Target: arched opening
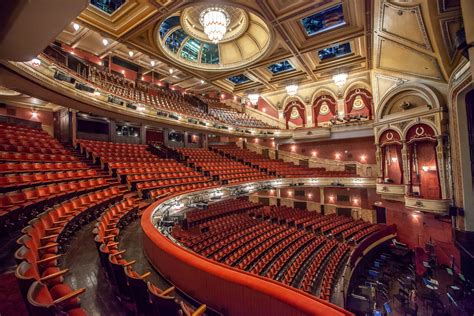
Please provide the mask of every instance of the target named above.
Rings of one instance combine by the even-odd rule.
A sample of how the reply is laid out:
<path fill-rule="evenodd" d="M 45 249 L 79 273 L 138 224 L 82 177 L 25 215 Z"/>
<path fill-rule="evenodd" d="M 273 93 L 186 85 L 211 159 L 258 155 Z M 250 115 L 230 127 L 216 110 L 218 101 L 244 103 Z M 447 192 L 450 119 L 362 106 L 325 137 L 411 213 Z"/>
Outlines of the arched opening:
<path fill-rule="evenodd" d="M 470 155 L 471 175 L 472 179 L 472 183 L 474 183 L 474 90 L 471 90 L 471 91 L 467 93 L 465 100 L 467 125 L 468 132 L 468 136 Z"/>
<path fill-rule="evenodd" d="M 336 114 L 337 103 L 334 97 L 327 95 L 322 95 L 318 97 L 314 100 L 313 107 L 313 118 L 315 127 L 324 125 L 328 123 L 332 119 L 333 119 Z"/>
<path fill-rule="evenodd" d="M 306 125 L 306 119 L 305 106 L 299 101 L 292 101 L 286 105 L 284 112 L 284 117 L 286 122 L 286 126 L 287 130 L 289 128 L 289 124 L 290 122 L 297 126 L 298 127 L 305 127 Z"/>
<path fill-rule="evenodd" d="M 402 147 L 401 138 L 399 133 L 394 130 L 390 129 L 383 132 L 379 139 L 381 150 L 382 171 L 383 183 L 403 184 L 403 160 L 401 151 Z"/>
<path fill-rule="evenodd" d="M 426 124 L 416 124 L 407 131 L 406 138 L 408 146 L 408 150 L 410 170 L 410 179 L 409 194 L 426 199 L 441 199 L 441 190 L 438 170 L 439 168 L 437 161 L 436 149 L 437 143 L 435 132 L 431 127 Z"/>
<path fill-rule="evenodd" d="M 345 112 L 346 116 L 351 117 L 359 117 L 362 119 L 373 119 L 373 101 L 371 93 L 366 89 L 361 88 L 357 88 L 350 91 L 345 98 Z"/>

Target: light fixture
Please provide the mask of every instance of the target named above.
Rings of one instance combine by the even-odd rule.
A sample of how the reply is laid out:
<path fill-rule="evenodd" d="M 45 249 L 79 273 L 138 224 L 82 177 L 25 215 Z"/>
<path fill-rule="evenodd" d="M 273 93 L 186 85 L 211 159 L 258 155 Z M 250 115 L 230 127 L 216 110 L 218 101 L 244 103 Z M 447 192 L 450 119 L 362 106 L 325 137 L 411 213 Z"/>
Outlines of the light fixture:
<path fill-rule="evenodd" d="M 335 75 L 332 78 L 334 82 L 337 86 L 341 88 L 342 87 L 345 85 L 348 77 L 348 74 L 346 73 L 339 73 Z"/>
<path fill-rule="evenodd" d="M 204 29 L 204 32 L 213 43 L 217 43 L 224 38 L 228 26 L 230 22 L 230 17 L 228 13 L 222 8 L 216 7 L 211 7 L 204 10 L 200 13 L 200 18 L 199 20 Z"/>
<path fill-rule="evenodd" d="M 141 106 L 139 106 L 138 105 L 137 110 L 141 112 L 145 111 L 145 107 Z"/>
<path fill-rule="evenodd" d="M 104 62 L 100 61 L 97 63 L 101 66 L 104 64 L 102 63 Z"/>
<path fill-rule="evenodd" d="M 296 148 L 296 146 L 294 145 L 291 146 L 291 151 L 294 152 L 295 152 Z"/>
<path fill-rule="evenodd" d="M 169 70 L 170 75 L 171 73 L 172 75 L 174 71 L 171 67 Z"/>
<path fill-rule="evenodd" d="M 141 80 L 144 81 L 145 79 L 144 75 L 143 77 L 142 75 Z"/>
<path fill-rule="evenodd" d="M 308 193 L 307 195 L 308 199 L 312 199 L 312 195 L 313 197 L 312 193 Z"/>
<path fill-rule="evenodd" d="M 38 111 L 37 113 L 36 109 L 33 109 L 31 113 L 32 118 L 37 118 L 38 116 Z"/>
<path fill-rule="evenodd" d="M 30 62 L 33 67 L 37 67 L 41 65 L 41 60 L 37 59 L 38 58 L 33 58 Z"/>
<path fill-rule="evenodd" d="M 392 157 L 391 160 L 394 164 L 395 163 L 398 161 L 398 158 L 396 157 Z"/>
<path fill-rule="evenodd" d="M 422 166 L 422 170 L 425 172 L 427 172 L 429 169 L 429 167 L 427 166 Z"/>
<path fill-rule="evenodd" d="M 130 57 L 133 57 L 134 53 L 133 51 L 129 51 L 128 54 Z"/>
<path fill-rule="evenodd" d="M 125 74 L 125 70 L 121 70 L 121 73 L 124 74 Z"/>
<path fill-rule="evenodd" d="M 265 114 L 266 112 L 266 108 L 262 108 L 262 110 Z"/>
<path fill-rule="evenodd" d="M 360 202 L 359 201 L 356 197 L 354 200 L 353 198 L 353 204 L 356 205 Z"/>
<path fill-rule="evenodd" d="M 75 31 L 78 31 L 80 29 L 80 25 L 76 23 L 73 23 L 73 27 Z"/>
<path fill-rule="evenodd" d="M 150 63 L 153 68 L 155 66 L 155 62 L 153 59 Z"/>
<path fill-rule="evenodd" d="M 202 84 L 206 83 L 205 82 L 205 81 L 201 79 L 200 82 Z"/>
<path fill-rule="evenodd" d="M 249 100 L 252 105 L 256 105 L 258 102 L 260 96 L 258 95 L 260 94 L 252 93 L 254 94 L 249 94 L 248 96 Z"/>
<path fill-rule="evenodd" d="M 334 197 L 332 194 L 330 197 L 329 195 L 329 199 L 332 203 L 334 201 Z"/>
<path fill-rule="evenodd" d="M 99 91 L 95 90 L 93 94 L 96 96 L 100 96 L 101 95 Z"/>
<path fill-rule="evenodd" d="M 286 86 L 286 90 L 288 95 L 291 96 L 293 96 L 297 94 L 298 89 L 298 85 L 294 84 L 293 84 Z"/>
<path fill-rule="evenodd" d="M 365 155 L 361 155 L 360 157 L 361 161 L 366 161 L 366 156 Z"/>
<path fill-rule="evenodd" d="M 336 159 L 340 159 L 341 155 L 338 153 L 336 153 L 335 156 Z"/>
<path fill-rule="evenodd" d="M 312 151 L 312 156 L 315 157 L 317 156 L 317 152 L 316 151 Z"/>
<path fill-rule="evenodd" d="M 109 42 L 108 40 L 104 38 L 103 40 L 102 38 L 102 42 L 104 46 L 107 46 Z"/>

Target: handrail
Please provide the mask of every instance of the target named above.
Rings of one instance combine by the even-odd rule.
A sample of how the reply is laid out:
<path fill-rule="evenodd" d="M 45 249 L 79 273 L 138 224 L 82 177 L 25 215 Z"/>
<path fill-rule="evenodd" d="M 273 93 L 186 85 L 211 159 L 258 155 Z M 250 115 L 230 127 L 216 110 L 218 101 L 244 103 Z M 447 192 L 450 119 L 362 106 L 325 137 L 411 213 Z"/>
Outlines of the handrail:
<path fill-rule="evenodd" d="M 160 205 L 182 193 L 175 194 L 159 199 L 148 207 L 142 216 L 141 225 L 144 232 L 144 251 L 152 265 L 168 278 L 177 286 L 197 299 L 211 306 L 215 309 L 225 311 L 229 315 L 253 314 L 258 315 L 353 315 L 352 313 L 328 302 L 276 281 L 236 269 L 208 259 L 177 245 L 157 230 L 152 221 L 153 212 Z"/>

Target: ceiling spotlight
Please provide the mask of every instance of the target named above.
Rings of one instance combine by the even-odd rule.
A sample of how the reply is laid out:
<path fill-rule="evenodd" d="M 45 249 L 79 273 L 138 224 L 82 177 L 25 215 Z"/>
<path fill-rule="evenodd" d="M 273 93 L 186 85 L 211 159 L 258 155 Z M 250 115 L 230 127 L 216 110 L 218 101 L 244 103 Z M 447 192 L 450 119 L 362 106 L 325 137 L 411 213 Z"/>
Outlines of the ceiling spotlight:
<path fill-rule="evenodd" d="M 266 112 L 266 108 L 262 108 L 262 110 L 265 114 Z"/>
<path fill-rule="evenodd" d="M 224 38 L 228 26 L 230 22 L 230 17 L 228 13 L 222 8 L 216 7 L 212 7 L 204 9 L 200 14 L 199 20 L 204 29 L 204 32 L 213 43 L 217 43 Z"/>
<path fill-rule="evenodd" d="M 293 96 L 297 94 L 298 89 L 298 85 L 294 84 L 286 86 L 286 90 L 288 95 L 291 96 Z"/>
<path fill-rule="evenodd" d="M 206 83 L 205 82 L 205 81 L 201 79 L 200 82 L 202 84 Z"/>
<path fill-rule="evenodd" d="M 107 46 L 109 42 L 108 40 L 104 38 L 103 40 L 102 38 L 102 42 L 104 46 Z"/>
<path fill-rule="evenodd" d="M 128 54 L 130 57 L 133 57 L 134 53 L 133 51 L 129 51 Z"/>
<path fill-rule="evenodd" d="M 125 74 L 125 70 L 121 70 L 121 73 L 124 74 Z"/>
<path fill-rule="evenodd" d="M 142 75 L 141 80 L 144 81 L 145 79 L 144 75 L 143 77 Z"/>
<path fill-rule="evenodd" d="M 102 63 L 104 62 L 100 61 L 97 63 L 101 66 L 104 64 Z"/>
<path fill-rule="evenodd" d="M 153 68 L 155 66 L 155 62 L 153 59 L 150 63 Z"/>
<path fill-rule="evenodd" d="M 256 105 L 258 101 L 260 96 L 258 95 L 260 94 L 254 93 L 253 94 L 249 94 L 248 96 L 249 100 L 250 101 L 252 105 Z"/>
<path fill-rule="evenodd" d="M 78 31 L 80 29 L 80 25 L 76 23 L 73 23 L 73 27 L 75 31 Z"/>
<path fill-rule="evenodd" d="M 337 86 L 341 88 L 342 87 L 345 85 L 348 77 L 348 74 L 346 73 L 341 73 L 334 75 L 332 78 L 334 82 Z"/>
<path fill-rule="evenodd" d="M 171 73 L 172 75 L 174 71 L 171 67 L 169 70 L 170 75 Z"/>

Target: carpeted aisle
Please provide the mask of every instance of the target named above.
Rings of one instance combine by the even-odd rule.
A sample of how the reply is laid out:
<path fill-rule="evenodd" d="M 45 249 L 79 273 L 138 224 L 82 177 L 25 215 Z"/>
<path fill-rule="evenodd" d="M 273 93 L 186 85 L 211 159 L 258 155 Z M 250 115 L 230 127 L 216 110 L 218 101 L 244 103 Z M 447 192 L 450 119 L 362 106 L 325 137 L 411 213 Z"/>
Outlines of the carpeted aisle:
<path fill-rule="evenodd" d="M 17 281 L 13 272 L 9 272 L 0 275 L 0 315 L 3 316 L 27 316 L 28 314 L 26 306 L 24 304 L 18 285 Z"/>

